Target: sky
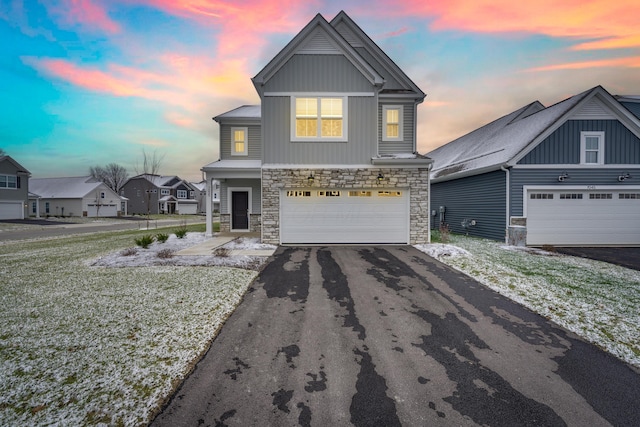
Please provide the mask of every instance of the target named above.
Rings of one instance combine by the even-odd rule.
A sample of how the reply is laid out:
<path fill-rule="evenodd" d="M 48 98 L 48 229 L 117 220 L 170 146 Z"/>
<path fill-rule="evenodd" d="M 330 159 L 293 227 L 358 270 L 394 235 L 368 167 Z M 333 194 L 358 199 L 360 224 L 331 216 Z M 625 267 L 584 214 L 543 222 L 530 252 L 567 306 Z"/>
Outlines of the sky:
<path fill-rule="evenodd" d="M 537 99 L 547 106 L 600 84 L 612 94 L 640 95 L 640 2 L 636 0 L 539 0 L 535 2 L 515 2 L 511 0 L 303 0 L 80 0 L 34 1 L 0 0 L 0 147 L 38 178 L 87 175 L 90 166 L 120 163 L 133 175 L 140 173 L 144 154 L 162 157 L 160 173 L 200 182 L 202 166 L 218 159 L 218 126 L 211 118 L 244 104 L 259 104 L 259 98 L 250 80 L 319 12 L 329 21 L 343 9 L 428 96 L 418 108 L 418 152 L 425 153 Z"/>

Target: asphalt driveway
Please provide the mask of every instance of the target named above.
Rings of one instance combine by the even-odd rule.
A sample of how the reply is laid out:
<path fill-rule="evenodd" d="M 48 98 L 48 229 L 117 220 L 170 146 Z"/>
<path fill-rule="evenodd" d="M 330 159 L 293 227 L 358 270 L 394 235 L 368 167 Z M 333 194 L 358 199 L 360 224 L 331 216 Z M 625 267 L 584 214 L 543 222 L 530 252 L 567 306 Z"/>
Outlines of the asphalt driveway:
<path fill-rule="evenodd" d="M 195 369 L 152 425 L 159 426 L 378 426 L 475 425 L 505 426 L 612 425 L 640 425 L 640 374 L 617 359 L 409 246 L 375 247 L 279 248 Z"/>

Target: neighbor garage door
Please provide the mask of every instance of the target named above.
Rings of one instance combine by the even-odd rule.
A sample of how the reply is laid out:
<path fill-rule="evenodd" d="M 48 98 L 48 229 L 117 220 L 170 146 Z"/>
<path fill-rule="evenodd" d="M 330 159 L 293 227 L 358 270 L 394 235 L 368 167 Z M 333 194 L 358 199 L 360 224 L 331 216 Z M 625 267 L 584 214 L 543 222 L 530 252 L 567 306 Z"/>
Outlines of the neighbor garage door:
<path fill-rule="evenodd" d="M 409 211 L 409 190 L 335 190 L 321 189 L 319 190 L 283 190 L 281 194 L 281 209 L 280 222 L 281 242 L 286 244 L 377 243 L 408 243 Z"/>
<path fill-rule="evenodd" d="M 17 201 L 0 201 L 0 219 L 24 219 L 23 202 Z"/>
<path fill-rule="evenodd" d="M 89 204 L 87 214 L 88 217 L 113 217 L 117 216 L 117 204 L 105 204 L 98 206 L 94 204 Z"/>
<path fill-rule="evenodd" d="M 631 245 L 640 245 L 640 188 L 611 190 L 529 190 L 527 196 L 527 244 L 532 245 Z"/>

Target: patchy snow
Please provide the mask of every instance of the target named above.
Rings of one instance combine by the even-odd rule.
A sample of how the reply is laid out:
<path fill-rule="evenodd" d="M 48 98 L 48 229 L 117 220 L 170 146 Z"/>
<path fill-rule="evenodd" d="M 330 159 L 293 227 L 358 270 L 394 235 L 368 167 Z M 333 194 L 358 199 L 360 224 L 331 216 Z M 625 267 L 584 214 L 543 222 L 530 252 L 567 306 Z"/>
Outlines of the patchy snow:
<path fill-rule="evenodd" d="M 162 243 L 156 241 L 146 249 L 134 246 L 123 250 L 118 250 L 95 259 L 86 261 L 89 265 L 99 267 L 130 267 L 153 266 L 223 266 L 236 267 L 254 270 L 258 270 L 267 259 L 266 257 L 242 255 L 231 256 L 201 255 L 176 256 L 175 253 L 183 249 L 191 247 L 204 242 L 209 239 L 202 233 L 191 232 L 181 239 L 177 238 L 175 234 L 170 235 L 167 241 Z M 260 243 L 258 238 L 238 238 L 222 246 L 223 248 L 231 250 L 258 250 L 275 249 L 276 246 Z"/>
<path fill-rule="evenodd" d="M 508 246 L 492 241 L 452 235 L 450 245 L 441 244 L 415 245 L 418 249 L 448 265 L 472 277 L 490 288 L 523 305 L 601 347 L 630 364 L 640 367 L 640 287 L 640 272 L 611 264 L 587 259 L 562 255 L 537 249 Z"/>
<path fill-rule="evenodd" d="M 133 232 L 78 236 L 25 242 L 6 242 L 0 246 L 0 316 L 2 323 L 0 342 L 0 423 L 4 426 L 33 425 L 146 425 L 208 347 L 218 330 L 240 301 L 257 272 L 238 268 L 161 266 L 110 268 L 90 266 L 97 259 L 109 259 L 111 253 L 119 253 L 143 233 Z M 189 245 L 202 239 L 201 233 L 188 233 L 186 240 L 170 239 L 161 247 L 174 249 L 182 245 Z"/>

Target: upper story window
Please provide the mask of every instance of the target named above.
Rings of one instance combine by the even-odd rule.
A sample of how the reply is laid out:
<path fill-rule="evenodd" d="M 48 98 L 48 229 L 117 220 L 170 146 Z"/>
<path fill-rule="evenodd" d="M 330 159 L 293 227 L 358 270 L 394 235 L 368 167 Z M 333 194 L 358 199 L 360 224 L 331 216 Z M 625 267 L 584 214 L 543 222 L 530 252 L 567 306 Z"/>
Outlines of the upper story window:
<path fill-rule="evenodd" d="M 170 195 L 170 190 L 168 189 L 161 189 L 161 195 L 165 196 L 166 195 Z"/>
<path fill-rule="evenodd" d="M 599 131 L 597 132 L 581 132 L 581 157 L 580 164 L 588 164 L 599 165 L 604 164 L 604 132 Z"/>
<path fill-rule="evenodd" d="M 106 195 L 105 192 L 100 192 L 100 198 L 103 199 L 107 196 Z"/>
<path fill-rule="evenodd" d="M 231 127 L 231 156 L 248 156 L 248 128 L 244 127 Z"/>
<path fill-rule="evenodd" d="M 187 190 L 177 190 L 176 195 L 177 193 L 177 198 L 182 199 L 186 199 L 187 197 Z"/>
<path fill-rule="evenodd" d="M 399 141 L 403 140 L 403 106 L 389 105 L 387 106 L 383 106 L 383 130 L 382 141 Z"/>
<path fill-rule="evenodd" d="M 295 116 L 292 121 L 292 140 L 297 141 L 307 141 L 311 140 L 322 141 L 346 141 L 346 125 L 347 97 L 292 97 L 292 110 Z"/>
<path fill-rule="evenodd" d="M 15 175 L 0 175 L 0 188 L 11 189 L 15 189 L 19 188 L 19 181 L 17 176 Z"/>

